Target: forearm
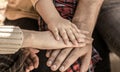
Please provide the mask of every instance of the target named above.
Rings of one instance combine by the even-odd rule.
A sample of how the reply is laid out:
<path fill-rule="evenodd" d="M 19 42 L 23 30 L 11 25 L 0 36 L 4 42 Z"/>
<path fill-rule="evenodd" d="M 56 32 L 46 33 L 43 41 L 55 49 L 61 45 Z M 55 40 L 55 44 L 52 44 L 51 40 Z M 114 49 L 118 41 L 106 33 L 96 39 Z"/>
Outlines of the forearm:
<path fill-rule="evenodd" d="M 37 11 L 47 24 L 49 24 L 53 22 L 57 19 L 61 17 L 60 16 L 53 3 L 53 0 L 39 0 L 36 4 L 35 8 Z"/>
<path fill-rule="evenodd" d="M 91 34 L 88 35 L 91 36 L 95 25 L 96 23 L 97 17 L 99 13 L 101 6 L 103 2 L 103 0 L 79 0 L 79 2 L 74 16 L 72 20 L 72 22 L 76 24 L 79 29 L 87 31 Z"/>
<path fill-rule="evenodd" d="M 34 31 L 26 30 L 22 30 L 18 27 L 14 26 L 0 26 L 0 54 L 9 54 L 17 52 L 20 48 L 31 48 L 31 47 L 35 48 L 44 49 L 53 49 L 58 48 L 67 47 L 62 40 L 62 38 L 60 41 L 56 41 L 51 33 L 52 32 L 46 31 L 48 32 L 42 32 Z M 72 43 L 71 44 L 72 46 Z"/>
<path fill-rule="evenodd" d="M 52 33 L 48 31 L 42 32 L 35 31 L 23 30 L 24 38 L 23 42 L 23 46 L 21 47 L 31 47 L 41 49 L 59 49 L 67 47 L 77 47 L 80 45 L 76 46 L 78 45 L 74 45 L 70 42 L 68 45 L 64 44 L 63 40 L 61 38 L 59 41 L 55 40 L 55 39 L 52 34 Z"/>
<path fill-rule="evenodd" d="M 59 41 L 55 40 L 55 39 L 50 31 L 41 32 L 39 31 L 23 30 L 22 31 L 19 27 L 11 26 L 0 26 L 0 54 L 4 54 L 13 53 L 17 52 L 20 48 L 31 48 L 46 49 L 59 49 L 69 47 L 81 47 L 81 44 L 77 45 L 73 45 L 70 41 L 69 44 L 66 45 L 61 38 Z M 82 47 L 84 46 L 83 44 Z"/>

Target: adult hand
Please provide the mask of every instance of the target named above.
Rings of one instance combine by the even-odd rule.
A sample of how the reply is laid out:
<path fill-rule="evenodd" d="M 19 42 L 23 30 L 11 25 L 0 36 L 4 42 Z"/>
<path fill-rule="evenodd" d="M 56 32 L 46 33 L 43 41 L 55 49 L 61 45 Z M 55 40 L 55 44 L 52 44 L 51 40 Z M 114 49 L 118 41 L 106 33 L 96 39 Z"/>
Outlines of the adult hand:
<path fill-rule="evenodd" d="M 50 52 L 47 52 L 46 56 L 49 57 L 48 62 L 47 60 L 47 64 L 50 68 L 51 66 L 51 70 L 56 71 L 58 69 L 63 72 L 67 70 L 78 58 L 81 58 L 81 65 L 80 72 L 86 72 L 88 69 L 90 63 L 92 50 L 92 44 L 91 44 L 89 45 L 88 45 L 82 48 L 70 48 L 59 50 L 55 50 L 52 52 L 48 51 Z"/>

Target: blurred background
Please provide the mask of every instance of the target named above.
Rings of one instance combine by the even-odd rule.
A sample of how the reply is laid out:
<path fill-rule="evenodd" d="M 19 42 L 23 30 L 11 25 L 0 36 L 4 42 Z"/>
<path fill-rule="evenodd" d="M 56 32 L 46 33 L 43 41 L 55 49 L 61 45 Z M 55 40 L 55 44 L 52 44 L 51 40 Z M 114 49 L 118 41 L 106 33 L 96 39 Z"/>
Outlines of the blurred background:
<path fill-rule="evenodd" d="M 120 58 L 115 54 L 111 52 L 110 55 L 111 64 L 111 68 L 112 72 L 120 72 Z M 0 0 L 0 25 L 2 25 L 2 21 L 3 22 L 5 17 L 4 14 L 5 9 L 7 4 L 7 0 Z"/>

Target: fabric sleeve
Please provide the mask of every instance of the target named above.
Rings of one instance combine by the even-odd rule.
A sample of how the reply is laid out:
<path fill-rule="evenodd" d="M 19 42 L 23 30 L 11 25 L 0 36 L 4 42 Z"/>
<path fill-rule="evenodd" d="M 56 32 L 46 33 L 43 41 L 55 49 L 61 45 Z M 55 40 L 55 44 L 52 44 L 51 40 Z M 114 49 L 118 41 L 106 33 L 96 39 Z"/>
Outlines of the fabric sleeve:
<path fill-rule="evenodd" d="M 13 26 L 0 26 L 0 54 L 11 54 L 16 52 L 21 48 L 23 41 L 23 35 L 22 31 L 19 27 Z"/>

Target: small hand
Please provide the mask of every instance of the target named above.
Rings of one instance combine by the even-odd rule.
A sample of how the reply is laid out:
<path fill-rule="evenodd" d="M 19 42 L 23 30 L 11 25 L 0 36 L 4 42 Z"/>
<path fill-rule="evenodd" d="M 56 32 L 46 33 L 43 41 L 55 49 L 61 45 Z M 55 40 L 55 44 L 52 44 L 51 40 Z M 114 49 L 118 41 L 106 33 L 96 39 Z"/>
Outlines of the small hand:
<path fill-rule="evenodd" d="M 57 41 L 58 40 L 59 40 L 61 36 L 62 38 L 66 45 L 67 44 L 68 44 L 69 41 L 73 42 L 72 43 L 77 45 L 79 41 L 80 42 L 85 42 L 85 39 L 83 39 L 87 37 L 83 34 L 87 34 L 89 32 L 79 30 L 76 26 L 76 25 L 69 21 L 69 20 L 61 18 L 54 20 L 54 22 L 50 24 L 48 24 L 48 28 L 53 34 Z"/>
<path fill-rule="evenodd" d="M 39 59 L 37 55 L 35 54 L 39 52 L 39 50 L 35 49 L 32 48 L 31 50 L 31 48 L 27 51 L 30 51 L 30 53 L 28 57 L 25 62 L 26 62 L 27 66 L 26 67 L 26 72 L 29 72 L 38 67 L 39 63 Z"/>

